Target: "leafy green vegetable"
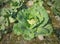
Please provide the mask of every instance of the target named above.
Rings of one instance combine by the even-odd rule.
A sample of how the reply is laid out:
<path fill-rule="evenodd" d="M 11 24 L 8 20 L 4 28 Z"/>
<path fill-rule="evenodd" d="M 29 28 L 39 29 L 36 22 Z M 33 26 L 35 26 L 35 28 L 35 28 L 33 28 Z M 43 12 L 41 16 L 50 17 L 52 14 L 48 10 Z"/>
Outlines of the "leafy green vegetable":
<path fill-rule="evenodd" d="M 60 0 L 53 0 L 55 1 L 52 7 L 52 12 L 53 10 L 54 14 L 60 16 L 60 3 L 59 5 L 60 1 Z"/>
<path fill-rule="evenodd" d="M 23 35 L 23 38 L 27 40 L 30 40 L 33 39 L 36 36 L 37 37 L 39 35 L 47 36 L 50 35 L 52 33 L 53 29 L 50 23 L 47 22 L 49 21 L 49 18 L 47 13 L 43 6 L 42 6 L 42 1 L 41 0 L 38 0 L 38 1 L 34 2 L 33 6 L 26 9 L 23 9 L 19 11 L 16 18 L 20 22 L 18 22 L 19 26 L 15 26 L 13 27 L 13 31 L 17 30 L 16 31 L 15 34 L 17 34 L 17 35 L 20 34 L 19 32 L 23 33 L 21 35 Z M 20 27 L 22 26 L 23 28 Z M 16 29 L 15 27 L 17 27 Z M 20 24 L 19 23 L 20 23 Z M 17 25 L 17 24 L 16 25 Z M 19 29 L 20 28 L 20 29 Z M 19 30 L 19 31 L 18 30 Z M 23 30 L 23 31 L 22 31 Z M 22 31 L 22 32 L 21 31 Z"/>

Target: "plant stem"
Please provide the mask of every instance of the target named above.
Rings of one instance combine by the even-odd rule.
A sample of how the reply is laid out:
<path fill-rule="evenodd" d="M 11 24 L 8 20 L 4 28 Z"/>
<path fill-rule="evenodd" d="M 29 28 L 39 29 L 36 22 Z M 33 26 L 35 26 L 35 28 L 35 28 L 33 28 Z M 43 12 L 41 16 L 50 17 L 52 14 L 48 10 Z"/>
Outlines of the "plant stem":
<path fill-rule="evenodd" d="M 8 25 L 9 26 L 10 26 L 10 22 L 9 17 L 7 17 Z"/>

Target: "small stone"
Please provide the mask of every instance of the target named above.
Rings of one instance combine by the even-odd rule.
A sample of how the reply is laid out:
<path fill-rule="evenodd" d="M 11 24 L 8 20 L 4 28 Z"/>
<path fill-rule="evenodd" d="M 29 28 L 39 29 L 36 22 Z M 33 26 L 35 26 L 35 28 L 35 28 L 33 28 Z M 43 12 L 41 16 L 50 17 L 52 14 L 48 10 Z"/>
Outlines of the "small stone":
<path fill-rule="evenodd" d="M 33 1 L 29 1 L 26 3 L 27 7 L 31 7 L 33 5 Z"/>
<path fill-rule="evenodd" d="M 59 16 L 55 16 L 56 20 L 60 21 L 60 17 Z"/>
<path fill-rule="evenodd" d="M 50 13 L 49 9 L 48 11 L 47 9 L 47 13 Z"/>
<path fill-rule="evenodd" d="M 44 37 L 41 35 L 38 36 L 39 40 L 44 40 Z"/>

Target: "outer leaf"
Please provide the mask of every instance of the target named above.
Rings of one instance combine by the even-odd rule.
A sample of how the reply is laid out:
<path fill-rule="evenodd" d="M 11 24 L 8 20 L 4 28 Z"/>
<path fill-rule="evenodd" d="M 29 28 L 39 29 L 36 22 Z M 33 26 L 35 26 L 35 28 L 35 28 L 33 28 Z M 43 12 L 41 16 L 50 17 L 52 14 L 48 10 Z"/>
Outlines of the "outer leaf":
<path fill-rule="evenodd" d="M 25 30 L 23 36 L 25 40 L 30 40 L 34 38 L 34 33 L 28 30 Z M 27 33 L 28 33 L 28 34 L 27 35 Z"/>

